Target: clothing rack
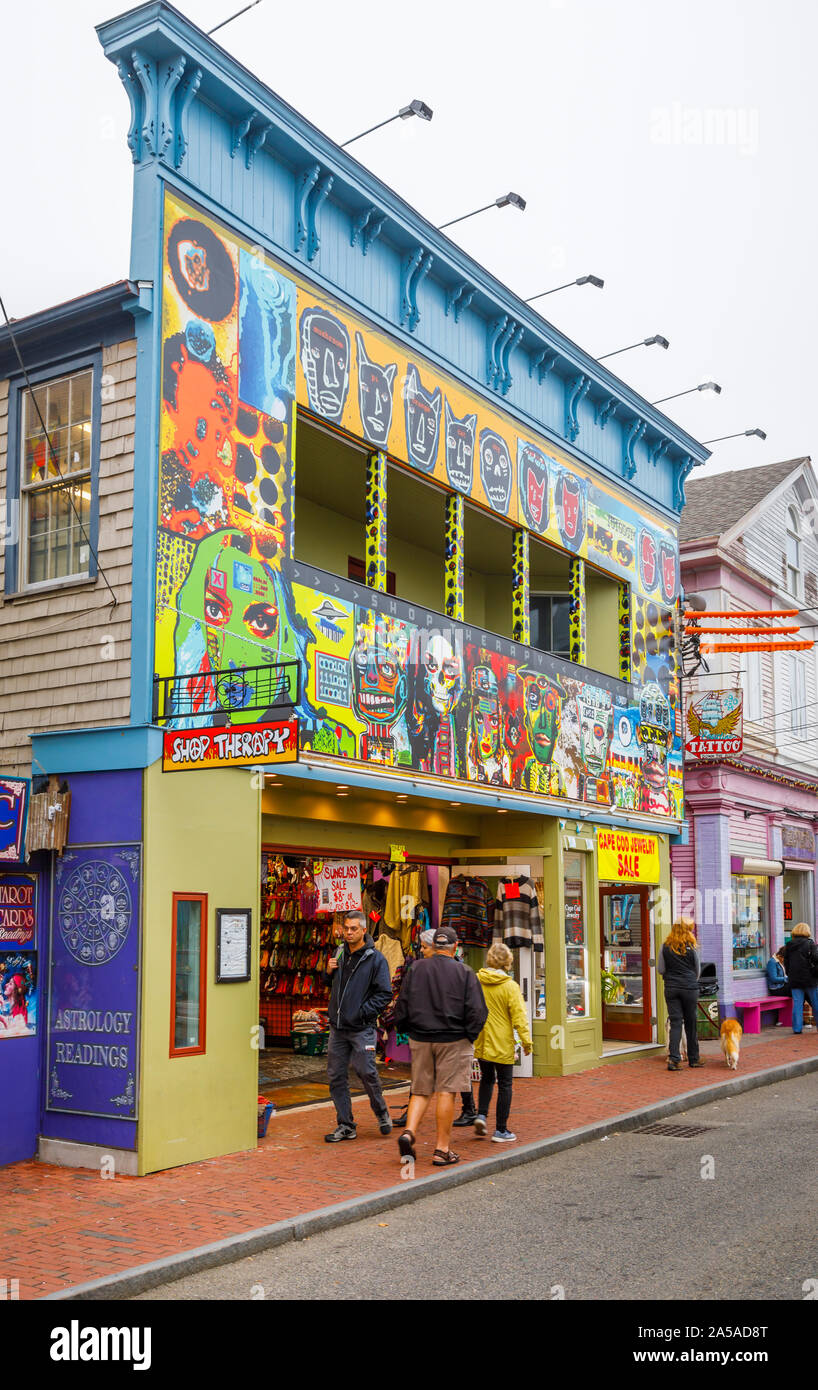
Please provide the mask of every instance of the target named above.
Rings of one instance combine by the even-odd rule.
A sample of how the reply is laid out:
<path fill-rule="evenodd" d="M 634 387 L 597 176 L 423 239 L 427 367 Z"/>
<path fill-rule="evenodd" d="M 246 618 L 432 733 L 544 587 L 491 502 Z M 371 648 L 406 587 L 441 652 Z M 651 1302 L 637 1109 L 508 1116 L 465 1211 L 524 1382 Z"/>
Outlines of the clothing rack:
<path fill-rule="evenodd" d="M 459 874 L 503 878 L 514 876 L 531 876 L 530 866 L 526 864 L 515 864 L 458 864 L 450 866 L 451 877 Z"/>

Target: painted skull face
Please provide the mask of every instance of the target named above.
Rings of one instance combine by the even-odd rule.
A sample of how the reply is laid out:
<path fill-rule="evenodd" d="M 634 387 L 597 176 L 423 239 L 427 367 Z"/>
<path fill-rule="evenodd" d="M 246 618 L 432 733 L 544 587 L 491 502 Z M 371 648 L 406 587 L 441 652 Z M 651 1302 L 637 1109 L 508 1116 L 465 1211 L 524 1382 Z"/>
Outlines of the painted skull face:
<path fill-rule="evenodd" d="M 671 712 L 669 703 L 660 686 L 653 682 L 645 686 L 640 697 L 639 708 L 640 722 L 638 728 L 638 739 L 642 746 L 642 779 L 657 791 L 667 785 L 668 775 L 667 763 L 671 737 Z"/>
<path fill-rule="evenodd" d="M 351 658 L 353 685 L 353 707 L 359 718 L 368 725 L 377 724 L 391 727 L 402 713 L 406 702 L 406 641 L 385 619 L 375 624 L 368 622 L 359 624 Z"/>
<path fill-rule="evenodd" d="M 613 729 L 613 711 L 610 704 L 599 704 L 577 696 L 576 703 L 577 714 L 580 726 L 580 757 L 587 771 L 594 777 L 601 777 L 605 770 Z"/>
<path fill-rule="evenodd" d="M 363 338 L 360 333 L 356 332 L 356 343 L 358 362 L 359 408 L 364 436 L 369 442 L 380 447 L 386 447 L 391 426 L 393 403 L 392 389 L 397 367 L 395 363 L 382 367 L 368 359 Z"/>
<path fill-rule="evenodd" d="M 404 386 L 405 423 L 408 453 L 411 464 L 425 473 L 432 473 L 437 457 L 442 396 L 439 387 L 429 393 L 423 386 L 416 367 L 410 363 Z"/>
<path fill-rule="evenodd" d="M 501 726 L 497 679 L 490 667 L 478 666 L 473 670 L 471 679 L 472 701 L 472 735 L 474 752 L 481 763 L 485 763 L 499 755 L 500 749 L 500 730 Z"/>
<path fill-rule="evenodd" d="M 301 361 L 307 386 L 310 408 L 323 417 L 336 423 L 340 423 L 349 387 L 350 351 L 349 335 L 344 325 L 332 315 L 317 308 L 305 310 L 301 320 Z"/>
<path fill-rule="evenodd" d="M 560 728 L 563 690 L 557 682 L 542 673 L 524 674 L 524 717 L 529 744 L 534 757 L 538 762 L 546 764 L 551 762 Z"/>
<path fill-rule="evenodd" d="M 448 479 L 452 486 L 465 493 L 470 493 L 472 485 L 474 448 L 477 419 L 476 414 L 470 414 L 459 420 L 452 412 L 446 399 L 445 406 L 446 449 L 446 466 Z"/>
<path fill-rule="evenodd" d="M 437 713 L 442 716 L 449 715 L 462 694 L 462 664 L 460 658 L 454 651 L 449 641 L 440 635 L 435 635 L 429 641 L 424 660 L 426 674 L 425 679 L 426 688 Z"/>
<path fill-rule="evenodd" d="M 492 430 L 482 430 L 480 436 L 480 470 L 483 486 L 490 503 L 494 509 L 507 514 L 511 490 L 511 462 L 505 441 Z"/>
<path fill-rule="evenodd" d="M 540 450 L 522 440 L 518 440 L 517 458 L 520 498 L 524 516 L 529 526 L 540 534 L 547 528 L 550 516 L 548 467 L 546 459 Z"/>

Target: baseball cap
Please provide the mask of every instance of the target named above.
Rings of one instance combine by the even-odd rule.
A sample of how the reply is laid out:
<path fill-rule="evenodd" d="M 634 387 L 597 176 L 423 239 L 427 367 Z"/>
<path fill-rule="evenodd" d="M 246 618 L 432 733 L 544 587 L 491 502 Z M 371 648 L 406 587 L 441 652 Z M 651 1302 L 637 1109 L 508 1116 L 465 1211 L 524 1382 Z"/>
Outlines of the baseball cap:
<path fill-rule="evenodd" d="M 447 925 L 443 925 L 437 929 L 434 935 L 432 943 L 434 947 L 447 947 L 458 944 L 458 937 L 455 929 Z"/>

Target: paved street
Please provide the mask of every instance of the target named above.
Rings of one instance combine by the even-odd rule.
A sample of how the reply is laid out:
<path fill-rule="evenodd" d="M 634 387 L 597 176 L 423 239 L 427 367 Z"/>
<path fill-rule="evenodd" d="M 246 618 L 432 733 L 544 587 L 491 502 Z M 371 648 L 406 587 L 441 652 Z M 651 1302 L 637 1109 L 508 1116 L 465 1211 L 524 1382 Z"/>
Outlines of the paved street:
<path fill-rule="evenodd" d="M 511 1170 L 494 1180 L 485 1178 L 377 1217 L 168 1285 L 140 1296 L 143 1300 L 381 1298 L 548 1299 L 560 1296 L 580 1300 L 700 1299 L 802 1300 L 804 1280 L 818 1279 L 818 1244 L 814 1219 L 814 1151 L 818 1109 L 818 1074 L 814 1073 L 676 1115 L 668 1124 L 708 1127 L 690 1139 L 627 1132 Z"/>

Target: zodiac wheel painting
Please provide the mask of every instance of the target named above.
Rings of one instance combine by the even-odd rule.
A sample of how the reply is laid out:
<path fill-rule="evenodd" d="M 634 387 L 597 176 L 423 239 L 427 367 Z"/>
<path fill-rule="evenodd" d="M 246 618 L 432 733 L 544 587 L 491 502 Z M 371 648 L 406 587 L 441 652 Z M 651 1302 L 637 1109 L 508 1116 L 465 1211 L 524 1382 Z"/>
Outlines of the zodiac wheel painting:
<path fill-rule="evenodd" d="M 80 964 L 88 966 L 104 965 L 114 958 L 127 938 L 133 911 L 130 891 L 122 873 L 112 865 L 95 859 L 82 865 L 70 874 L 61 891 L 58 910 L 61 935 L 69 952 Z"/>

